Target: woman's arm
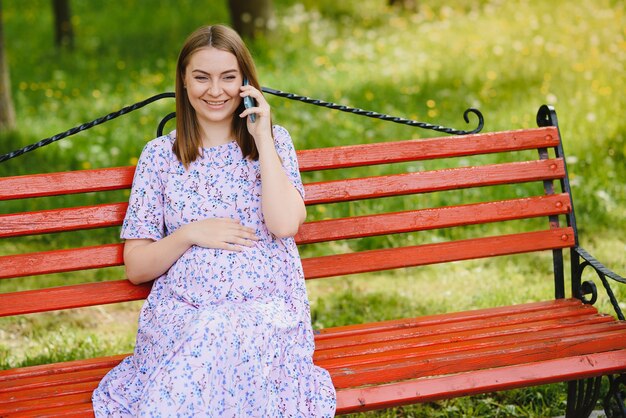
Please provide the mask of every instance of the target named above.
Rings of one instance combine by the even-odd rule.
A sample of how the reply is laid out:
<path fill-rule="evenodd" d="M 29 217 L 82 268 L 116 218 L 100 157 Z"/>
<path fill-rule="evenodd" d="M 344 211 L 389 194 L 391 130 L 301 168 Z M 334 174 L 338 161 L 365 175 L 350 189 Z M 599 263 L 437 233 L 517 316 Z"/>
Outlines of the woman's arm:
<path fill-rule="evenodd" d="M 262 209 L 266 225 L 269 231 L 277 237 L 282 238 L 294 236 L 306 217 L 306 208 L 302 197 L 285 172 L 275 146 L 272 130 L 269 105 L 260 91 L 251 86 L 247 85 L 241 88 L 241 96 L 250 96 L 256 100 L 258 106 L 244 110 L 239 117 L 246 117 L 252 113 L 256 113 L 256 121 L 247 120 L 247 127 L 254 139 L 259 153 L 259 159 L 261 178 L 261 197 Z"/>
<path fill-rule="evenodd" d="M 155 279 L 163 274 L 193 245 L 209 248 L 214 248 L 232 251 L 241 251 L 243 246 L 252 246 L 258 239 L 253 229 L 244 226 L 237 220 L 226 218 L 211 218 L 184 225 L 171 234 L 157 241 L 149 239 L 127 239 L 124 248 L 124 261 L 128 280 L 135 284 L 139 284 Z"/>
<path fill-rule="evenodd" d="M 302 197 L 290 180 L 285 172 L 275 147 L 272 136 L 263 140 L 257 140 L 257 147 L 259 151 L 259 158 L 261 177 L 262 210 L 268 230 L 277 237 L 282 238 L 294 236 L 297 232 L 299 227 L 304 221 L 306 217 L 306 210 Z"/>

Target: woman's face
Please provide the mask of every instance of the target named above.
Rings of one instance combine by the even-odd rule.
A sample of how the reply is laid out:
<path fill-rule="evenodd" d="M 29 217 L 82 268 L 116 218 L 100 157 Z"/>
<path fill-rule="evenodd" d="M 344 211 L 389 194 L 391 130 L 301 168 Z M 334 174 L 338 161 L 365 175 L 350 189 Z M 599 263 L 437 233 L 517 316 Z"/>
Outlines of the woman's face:
<path fill-rule="evenodd" d="M 233 115 L 242 101 L 239 95 L 243 80 L 237 60 L 234 54 L 211 47 L 206 47 L 198 50 L 191 55 L 184 76 L 184 83 L 189 101 L 196 112 L 197 117 L 201 125 L 206 124 L 231 123 Z"/>

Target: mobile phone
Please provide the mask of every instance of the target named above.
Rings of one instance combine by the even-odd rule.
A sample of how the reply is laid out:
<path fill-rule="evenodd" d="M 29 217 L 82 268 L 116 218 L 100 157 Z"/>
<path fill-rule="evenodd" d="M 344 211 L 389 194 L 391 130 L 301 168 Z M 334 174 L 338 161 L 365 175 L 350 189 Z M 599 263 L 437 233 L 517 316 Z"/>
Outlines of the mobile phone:
<path fill-rule="evenodd" d="M 255 102 L 254 99 L 248 96 L 243 97 L 244 107 L 247 109 L 255 106 Z M 256 119 L 256 114 L 253 113 L 249 115 L 251 122 L 254 123 Z M 244 77 L 243 84 L 244 86 L 249 84 L 248 79 Z"/>

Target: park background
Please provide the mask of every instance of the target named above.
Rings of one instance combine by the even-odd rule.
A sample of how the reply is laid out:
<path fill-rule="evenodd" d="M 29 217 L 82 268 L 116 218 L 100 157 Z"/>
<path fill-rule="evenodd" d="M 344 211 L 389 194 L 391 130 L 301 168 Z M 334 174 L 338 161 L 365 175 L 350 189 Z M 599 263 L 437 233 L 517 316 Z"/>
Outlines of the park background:
<path fill-rule="evenodd" d="M 485 132 L 535 126 L 535 113 L 542 103 L 556 107 L 569 168 L 582 246 L 623 276 L 626 271 L 626 163 L 625 79 L 626 49 L 626 19 L 623 1 L 531 0 L 419 0 L 414 7 L 390 7 L 385 0 L 312 1 L 273 0 L 274 18 L 271 32 L 249 41 L 263 86 L 445 126 L 474 129 L 474 118 L 467 126 L 461 117 L 466 107 L 478 107 L 485 116 Z M 165 91 L 173 91 L 175 60 L 186 35 L 202 24 L 231 22 L 226 0 L 135 1 L 71 0 L 74 48 L 55 46 L 51 0 L 3 1 L 4 40 L 16 115 L 16 129 L 0 133 L 0 155 Z M 404 271 L 308 282 L 315 327 L 322 327 L 533 300 L 553 293 L 549 263 L 519 256 L 518 262 L 462 263 L 416 269 Z M 132 351 L 140 302 L 0 320 L 0 368 Z M 163 101 L 0 165 L 0 176 L 51 171 L 133 165 L 146 142 L 154 137 L 158 120 L 173 109 L 173 101 Z M 435 133 L 297 103 L 270 96 L 274 120 L 290 130 L 297 149 L 374 141 L 432 137 Z M 564 412 L 565 385 L 546 386 L 368 414 L 372 416 L 555 416 Z M 54 245 L 72 247 L 72 241 L 93 239 L 93 231 L 67 236 L 60 235 L 0 242 L 0 255 L 38 250 Z M 71 274 L 50 277 L 1 281 L 0 292 L 72 282 Z M 124 273 L 120 268 L 93 275 L 92 280 L 117 279 Z M 309 219 L 320 219 L 330 215 L 309 209 Z M 110 239 L 120 231 L 114 228 L 98 233 Z M 0 204 L 0 214 L 14 209 L 11 202 Z M 626 301 L 626 288 L 618 291 L 621 302 Z M 605 301 L 599 302 L 605 312 L 611 312 Z"/>

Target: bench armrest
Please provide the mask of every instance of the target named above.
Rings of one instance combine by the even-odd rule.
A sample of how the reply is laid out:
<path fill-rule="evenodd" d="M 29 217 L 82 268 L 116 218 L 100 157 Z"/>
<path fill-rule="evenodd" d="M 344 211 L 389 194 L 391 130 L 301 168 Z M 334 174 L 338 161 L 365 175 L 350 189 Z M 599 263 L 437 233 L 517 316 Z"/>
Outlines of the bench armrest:
<path fill-rule="evenodd" d="M 604 265 L 599 261 L 582 248 L 577 245 L 574 249 L 575 252 L 599 273 L 600 273 L 612 279 L 621 283 L 626 284 L 626 279 L 614 272 Z"/>
<path fill-rule="evenodd" d="M 605 266 L 581 247 L 576 246 L 572 249 L 584 260 L 579 266 L 578 274 L 582 276 L 582 271 L 587 266 L 591 266 L 595 271 L 602 283 L 608 295 L 610 302 L 613 307 L 618 319 L 623 321 L 626 320 L 619 303 L 607 279 L 607 277 L 620 283 L 626 284 L 626 279 L 617 274 Z M 591 281 L 580 282 L 580 293 L 579 298 L 585 303 L 590 304 L 594 304 L 597 299 L 597 290 L 595 284 Z M 591 293 L 591 300 L 584 296 Z M 582 278 L 579 276 L 578 281 Z"/>

